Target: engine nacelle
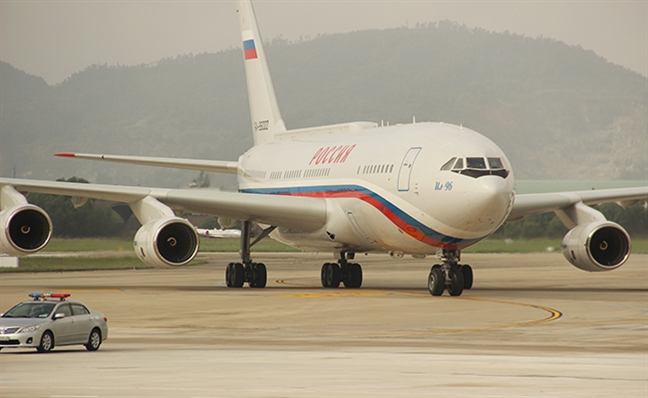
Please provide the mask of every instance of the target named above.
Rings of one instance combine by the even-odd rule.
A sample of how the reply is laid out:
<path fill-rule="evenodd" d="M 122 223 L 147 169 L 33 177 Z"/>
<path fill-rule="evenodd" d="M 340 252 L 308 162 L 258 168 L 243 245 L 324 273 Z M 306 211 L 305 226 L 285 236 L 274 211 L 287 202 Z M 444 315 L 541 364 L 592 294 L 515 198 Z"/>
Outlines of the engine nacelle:
<path fill-rule="evenodd" d="M 578 225 L 567 233 L 561 243 L 563 254 L 568 261 L 579 269 L 592 272 L 607 271 L 613 270 L 623 265 L 629 256 L 631 247 L 630 238 L 626 231 L 618 224 L 607 221 L 599 221 L 591 223 Z"/>
<path fill-rule="evenodd" d="M 229 229 L 234 227 L 239 221 L 239 220 L 228 218 L 222 217 L 218 217 L 218 223 L 222 229 Z"/>
<path fill-rule="evenodd" d="M 134 242 L 135 251 L 140 260 L 149 265 L 156 268 L 164 268 L 184 266 L 194 259 L 199 249 L 199 237 L 194 227 L 187 220 L 176 217 L 163 218 L 149 222 L 140 228 L 136 234 Z"/>
<path fill-rule="evenodd" d="M 48 214 L 40 208 L 34 205 L 28 204 L 11 206 L 0 212 L 0 227 L 3 229 L 0 232 L 0 252 L 13 256 L 22 256 L 38 252 L 45 247 L 51 238 L 52 230 L 52 223 Z"/>

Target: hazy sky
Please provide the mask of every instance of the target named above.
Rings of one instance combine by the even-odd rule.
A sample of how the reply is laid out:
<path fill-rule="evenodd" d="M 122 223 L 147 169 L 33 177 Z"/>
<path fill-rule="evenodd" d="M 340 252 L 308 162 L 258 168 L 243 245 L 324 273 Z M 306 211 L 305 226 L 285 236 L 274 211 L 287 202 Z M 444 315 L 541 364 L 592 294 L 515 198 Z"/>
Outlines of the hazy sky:
<path fill-rule="evenodd" d="M 112 64 L 131 65 L 154 62 L 165 57 L 191 53 L 215 52 L 232 47 L 241 47 L 235 1 L 82 0 L 48 1 L 29 0 L 11 1 L 0 0 L 0 59 L 31 74 L 43 77 L 52 85 L 93 64 Z M 592 50 L 610 61 L 648 76 L 648 1 L 537 1 L 513 0 L 509 1 L 347 0 L 259 0 L 254 3 L 262 34 L 266 40 L 280 35 L 285 39 L 296 40 L 319 34 L 397 27 L 447 19 L 472 27 L 479 27 L 494 31 L 508 31 L 533 37 L 544 36 Z"/>

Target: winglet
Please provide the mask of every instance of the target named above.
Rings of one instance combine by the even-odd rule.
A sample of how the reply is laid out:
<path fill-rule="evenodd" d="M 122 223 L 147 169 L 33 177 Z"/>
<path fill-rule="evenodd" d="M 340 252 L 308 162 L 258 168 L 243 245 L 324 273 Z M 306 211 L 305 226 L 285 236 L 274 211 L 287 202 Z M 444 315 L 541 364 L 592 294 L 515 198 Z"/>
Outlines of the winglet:
<path fill-rule="evenodd" d="M 255 145 L 273 140 L 274 134 L 287 131 L 281 115 L 268 66 L 266 60 L 262 40 L 255 17 L 253 8 L 250 0 L 238 0 L 238 10 L 241 28 L 249 102 Z"/>

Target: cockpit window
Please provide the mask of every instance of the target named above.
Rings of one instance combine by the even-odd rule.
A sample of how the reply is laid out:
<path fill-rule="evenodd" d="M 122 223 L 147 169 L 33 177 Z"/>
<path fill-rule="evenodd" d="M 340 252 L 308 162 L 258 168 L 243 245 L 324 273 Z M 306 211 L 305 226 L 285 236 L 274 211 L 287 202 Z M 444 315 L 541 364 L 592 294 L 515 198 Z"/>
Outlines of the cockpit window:
<path fill-rule="evenodd" d="M 452 167 L 456 159 L 456 157 L 453 157 L 442 166 L 440 170 L 444 171 L 446 170 L 450 170 Z"/>
<path fill-rule="evenodd" d="M 484 160 L 484 158 L 480 158 L 470 157 L 466 159 L 466 164 L 468 169 L 486 169 L 486 164 Z"/>
<path fill-rule="evenodd" d="M 505 168 L 501 158 L 497 158 L 467 157 L 465 160 L 465 169 L 464 166 L 464 158 L 452 158 L 442 166 L 441 170 L 448 170 L 452 167 L 452 172 L 476 178 L 488 175 L 495 175 L 506 179 L 510 173 Z M 453 168 L 451 165 L 453 161 L 455 162 Z"/>
<path fill-rule="evenodd" d="M 504 168 L 503 165 L 503 164 L 500 158 L 488 158 L 488 163 L 490 168 L 493 169 L 500 169 Z"/>

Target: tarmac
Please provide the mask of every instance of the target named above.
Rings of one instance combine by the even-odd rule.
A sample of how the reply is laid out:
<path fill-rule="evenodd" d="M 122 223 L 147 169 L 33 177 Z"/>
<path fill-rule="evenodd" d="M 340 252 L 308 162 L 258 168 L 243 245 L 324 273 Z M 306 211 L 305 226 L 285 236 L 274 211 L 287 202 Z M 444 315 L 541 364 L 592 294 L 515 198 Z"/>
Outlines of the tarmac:
<path fill-rule="evenodd" d="M 44 355 L 32 350 L 5 349 L 0 352 L 0 397 L 426 397 L 433 396 L 456 397 L 648 397 L 648 255 L 634 255 L 617 271 L 589 274 L 573 267 L 559 254 L 465 254 L 461 262 L 473 265 L 476 285 L 459 297 L 431 297 L 426 288 L 426 278 L 434 259 L 392 258 L 386 255 L 357 256 L 355 261 L 363 265 L 364 280 L 362 289 L 322 289 L 319 278 L 321 264 L 332 260 L 332 255 L 252 253 L 254 260 L 268 265 L 268 286 L 264 289 L 228 289 L 224 283 L 225 265 L 238 257 L 234 253 L 204 254 L 205 264 L 174 269 L 15 274 L 0 274 L 0 311 L 5 311 L 34 291 L 64 291 L 108 317 L 109 337 L 97 352 L 87 352 L 84 347 L 59 347 Z"/>

